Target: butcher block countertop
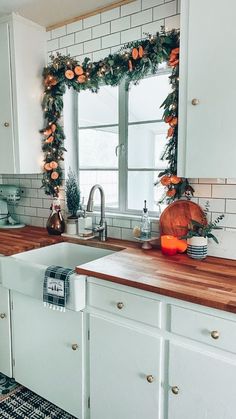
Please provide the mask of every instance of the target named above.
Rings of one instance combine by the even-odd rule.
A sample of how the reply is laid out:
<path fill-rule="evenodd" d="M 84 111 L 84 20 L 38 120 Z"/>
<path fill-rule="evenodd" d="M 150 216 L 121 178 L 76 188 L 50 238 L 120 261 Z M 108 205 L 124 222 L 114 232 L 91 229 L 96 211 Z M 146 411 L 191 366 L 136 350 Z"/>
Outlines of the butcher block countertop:
<path fill-rule="evenodd" d="M 190 259 L 187 255 L 165 256 L 157 249 L 147 251 L 140 249 L 139 244 L 114 239 L 110 239 L 105 243 L 92 240 L 86 242 L 81 240 L 64 238 L 59 236 L 49 236 L 44 228 L 28 226 L 20 229 L 0 230 L 0 254 L 8 256 L 21 252 L 65 241 L 75 242 L 85 245 L 103 247 L 118 251 L 106 257 L 77 267 L 76 270 L 78 274 L 83 274 L 120 284 L 191 302 L 214 308 L 236 313 L 236 261 L 219 258 L 209 257 L 201 262 Z"/>

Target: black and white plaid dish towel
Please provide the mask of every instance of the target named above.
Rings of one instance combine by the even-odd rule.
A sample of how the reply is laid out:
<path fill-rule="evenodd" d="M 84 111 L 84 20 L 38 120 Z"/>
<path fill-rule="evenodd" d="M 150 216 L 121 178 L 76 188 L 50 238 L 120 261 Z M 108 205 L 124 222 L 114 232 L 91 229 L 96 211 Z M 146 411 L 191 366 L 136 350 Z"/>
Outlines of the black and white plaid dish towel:
<path fill-rule="evenodd" d="M 65 311 L 65 307 L 68 299 L 69 293 L 69 279 L 70 275 L 74 273 L 74 270 L 53 265 L 47 268 L 45 272 L 43 291 L 43 298 L 44 306 L 50 308 L 54 310 Z"/>

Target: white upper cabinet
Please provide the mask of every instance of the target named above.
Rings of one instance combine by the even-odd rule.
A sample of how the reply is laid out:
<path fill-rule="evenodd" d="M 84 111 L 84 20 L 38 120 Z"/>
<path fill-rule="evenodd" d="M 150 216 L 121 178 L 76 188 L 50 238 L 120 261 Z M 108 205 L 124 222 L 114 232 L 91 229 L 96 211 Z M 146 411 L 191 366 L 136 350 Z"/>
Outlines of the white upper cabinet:
<path fill-rule="evenodd" d="M 15 174 L 40 173 L 42 160 L 40 135 L 39 131 L 43 125 L 43 121 L 41 105 L 42 97 L 42 71 L 45 64 L 46 50 L 46 42 L 45 29 L 36 24 L 21 17 L 14 14 L 0 19 L 0 55 L 1 59 L 0 74 L 0 90 L 1 94 L 0 107 L 0 174 Z"/>
<path fill-rule="evenodd" d="M 180 78 L 179 121 L 178 175 L 188 177 L 214 178 L 219 177 L 236 177 L 236 136 L 234 123 L 235 117 L 235 109 L 236 87 L 233 74 L 236 64 L 235 44 L 236 36 L 235 18 L 236 14 L 236 0 L 229 0 L 225 2 L 212 0 L 182 0 L 181 21 Z"/>

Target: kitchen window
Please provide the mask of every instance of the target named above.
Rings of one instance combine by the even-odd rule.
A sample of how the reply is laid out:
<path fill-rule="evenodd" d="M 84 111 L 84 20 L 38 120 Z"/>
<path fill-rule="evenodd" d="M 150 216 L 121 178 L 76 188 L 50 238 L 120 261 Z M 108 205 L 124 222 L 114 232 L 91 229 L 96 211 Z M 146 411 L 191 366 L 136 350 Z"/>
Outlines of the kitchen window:
<path fill-rule="evenodd" d="M 163 110 L 159 107 L 170 92 L 169 73 L 164 70 L 156 75 L 144 78 L 136 85 L 132 85 L 127 92 L 124 83 L 117 87 L 102 86 L 97 94 L 87 91 L 83 91 L 78 94 L 78 157 L 79 179 L 82 196 L 87 200 L 92 185 L 98 183 L 103 186 L 105 193 L 107 210 L 113 212 L 130 213 L 135 214 L 142 209 L 144 200 L 146 198 L 150 212 L 158 211 L 158 202 L 163 191 L 161 187 L 153 187 L 159 172 L 168 164 L 160 159 L 166 144 L 167 125 L 162 121 Z M 95 198 L 95 208 L 99 201 L 98 194 Z"/>

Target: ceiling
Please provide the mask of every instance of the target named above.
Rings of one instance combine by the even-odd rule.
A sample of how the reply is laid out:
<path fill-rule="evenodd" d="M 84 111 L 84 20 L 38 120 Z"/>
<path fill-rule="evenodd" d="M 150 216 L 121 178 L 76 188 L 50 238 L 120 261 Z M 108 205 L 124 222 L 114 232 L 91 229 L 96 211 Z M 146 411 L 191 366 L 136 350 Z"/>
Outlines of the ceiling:
<path fill-rule="evenodd" d="M 102 7 L 114 4 L 116 0 L 0 0 L 0 16 L 12 12 L 18 13 L 23 16 L 43 26 L 47 27 L 64 21 L 93 11 Z"/>

